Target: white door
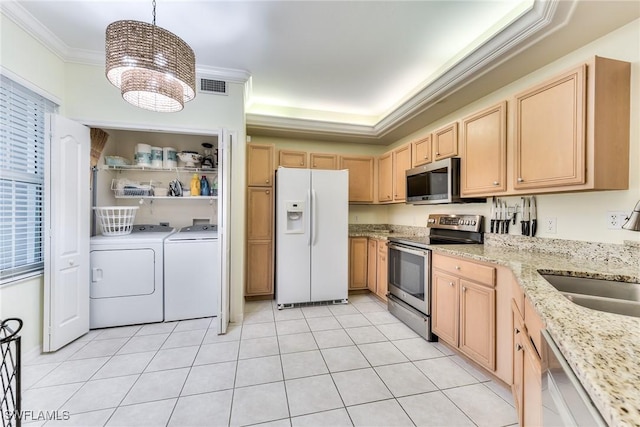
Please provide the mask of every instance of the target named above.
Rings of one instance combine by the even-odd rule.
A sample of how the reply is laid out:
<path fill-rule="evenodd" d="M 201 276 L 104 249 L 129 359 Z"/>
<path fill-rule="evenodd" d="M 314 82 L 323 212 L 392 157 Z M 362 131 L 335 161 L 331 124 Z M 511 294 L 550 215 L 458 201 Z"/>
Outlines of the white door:
<path fill-rule="evenodd" d="M 90 203 L 90 129 L 58 115 L 48 115 L 46 127 L 50 134 L 45 144 L 45 154 L 47 169 L 45 183 L 45 257 L 43 352 L 55 351 L 89 331 L 89 281 L 90 220 L 91 216 Z"/>
<path fill-rule="evenodd" d="M 322 301 L 347 299 L 348 293 L 348 170 L 311 170 L 312 217 L 311 260 L 311 301 Z"/>
<path fill-rule="evenodd" d="M 231 172 L 231 144 L 235 142 L 237 138 L 236 133 L 223 130 L 218 147 L 218 239 L 220 259 L 220 288 L 218 318 L 218 333 L 222 334 L 226 333 L 229 320 L 230 292 L 230 240 L 229 236 L 230 224 L 230 206 L 231 184 L 230 174 Z"/>

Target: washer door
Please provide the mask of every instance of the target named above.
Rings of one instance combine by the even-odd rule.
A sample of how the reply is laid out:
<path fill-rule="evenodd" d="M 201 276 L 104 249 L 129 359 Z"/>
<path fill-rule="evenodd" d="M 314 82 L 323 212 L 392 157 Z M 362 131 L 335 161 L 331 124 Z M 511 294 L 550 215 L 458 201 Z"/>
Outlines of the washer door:
<path fill-rule="evenodd" d="M 149 248 L 137 249 L 95 250 L 90 253 L 91 276 L 90 297 L 94 299 L 143 295 L 151 295 L 155 290 L 155 251 Z"/>

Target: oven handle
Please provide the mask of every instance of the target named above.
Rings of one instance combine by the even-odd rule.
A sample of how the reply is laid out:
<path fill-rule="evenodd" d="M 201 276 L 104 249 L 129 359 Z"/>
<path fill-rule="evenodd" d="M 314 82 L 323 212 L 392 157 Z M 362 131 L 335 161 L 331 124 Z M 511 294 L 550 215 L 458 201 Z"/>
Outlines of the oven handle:
<path fill-rule="evenodd" d="M 393 249 L 397 250 L 401 252 L 405 252 L 419 256 L 428 256 L 430 251 L 431 250 L 412 248 L 407 246 L 401 245 L 394 243 L 389 243 L 388 247 L 390 250 Z"/>

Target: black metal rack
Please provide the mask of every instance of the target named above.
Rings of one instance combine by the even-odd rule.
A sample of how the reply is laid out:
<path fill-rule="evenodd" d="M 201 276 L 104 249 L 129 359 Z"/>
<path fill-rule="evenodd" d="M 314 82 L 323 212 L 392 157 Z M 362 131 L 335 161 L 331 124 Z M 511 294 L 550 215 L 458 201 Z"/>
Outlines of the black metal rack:
<path fill-rule="evenodd" d="M 20 337 L 18 334 L 22 327 L 23 323 L 21 319 L 17 318 L 8 318 L 0 321 L 0 383 L 2 387 L 3 394 L 0 403 L 0 418 L 2 418 L 3 427 L 21 427 L 21 360 Z"/>

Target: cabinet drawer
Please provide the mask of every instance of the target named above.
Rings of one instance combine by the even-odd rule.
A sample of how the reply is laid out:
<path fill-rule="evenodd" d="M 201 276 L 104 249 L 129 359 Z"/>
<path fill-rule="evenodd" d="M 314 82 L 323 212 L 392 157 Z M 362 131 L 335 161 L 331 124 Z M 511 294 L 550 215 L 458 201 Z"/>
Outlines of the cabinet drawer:
<path fill-rule="evenodd" d="M 467 279 L 472 280 L 478 283 L 493 287 L 495 286 L 496 271 L 494 267 L 484 265 L 454 257 L 445 256 L 443 255 L 434 253 L 432 256 L 432 263 L 433 267 Z"/>

